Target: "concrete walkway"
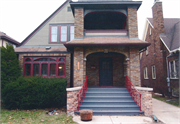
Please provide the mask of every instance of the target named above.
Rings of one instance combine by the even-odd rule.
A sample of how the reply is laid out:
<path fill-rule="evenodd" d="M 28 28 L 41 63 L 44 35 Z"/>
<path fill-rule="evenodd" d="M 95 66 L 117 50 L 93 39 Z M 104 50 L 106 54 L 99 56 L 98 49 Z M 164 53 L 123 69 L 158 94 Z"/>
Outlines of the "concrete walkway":
<path fill-rule="evenodd" d="M 152 118 L 148 117 L 140 116 L 93 116 L 92 121 L 82 121 L 80 120 L 80 116 L 75 116 L 74 115 L 73 120 L 79 124 L 153 124 L 153 122 Z"/>
<path fill-rule="evenodd" d="M 180 108 L 166 103 L 155 99 L 153 97 L 153 114 L 162 122 L 166 124 L 180 124 Z"/>

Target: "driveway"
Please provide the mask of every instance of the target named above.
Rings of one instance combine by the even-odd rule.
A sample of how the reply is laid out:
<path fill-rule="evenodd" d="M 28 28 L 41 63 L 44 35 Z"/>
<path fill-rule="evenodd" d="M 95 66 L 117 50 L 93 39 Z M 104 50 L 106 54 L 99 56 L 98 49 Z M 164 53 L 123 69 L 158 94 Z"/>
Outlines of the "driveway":
<path fill-rule="evenodd" d="M 153 114 L 160 120 L 164 123 L 167 124 L 180 124 L 180 108 L 166 103 L 153 98 Z"/>

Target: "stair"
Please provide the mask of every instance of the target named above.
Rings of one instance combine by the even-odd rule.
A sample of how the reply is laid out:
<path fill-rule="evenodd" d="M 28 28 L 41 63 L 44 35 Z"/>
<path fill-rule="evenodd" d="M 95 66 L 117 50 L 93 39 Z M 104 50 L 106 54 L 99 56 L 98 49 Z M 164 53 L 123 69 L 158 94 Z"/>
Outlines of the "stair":
<path fill-rule="evenodd" d="M 119 88 L 109 87 L 107 88 L 101 87 L 99 88 L 88 88 L 87 91 L 85 98 L 79 109 L 80 110 L 85 109 L 89 109 L 93 110 L 93 115 L 136 115 L 143 114 L 143 113 L 131 97 L 127 89 L 125 88 Z"/>

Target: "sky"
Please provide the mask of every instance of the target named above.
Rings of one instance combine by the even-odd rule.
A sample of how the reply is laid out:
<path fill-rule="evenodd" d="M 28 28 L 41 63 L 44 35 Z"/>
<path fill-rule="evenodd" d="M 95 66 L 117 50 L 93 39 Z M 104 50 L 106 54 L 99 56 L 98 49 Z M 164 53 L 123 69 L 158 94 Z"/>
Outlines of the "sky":
<path fill-rule="evenodd" d="M 31 33 L 45 20 L 58 8 L 66 1 L 64 0 L 0 0 L 0 31 L 5 33 L 9 36 L 18 41 L 21 42 Z M 137 13 L 138 15 L 138 23 L 139 39 L 142 39 L 143 32 L 145 27 L 145 23 L 147 18 L 152 18 L 152 8 L 154 1 L 155 0 L 133 0 L 136 1 L 142 1 L 142 4 Z M 163 10 L 164 18 L 180 18 L 180 0 L 160 0 L 163 4 Z"/>

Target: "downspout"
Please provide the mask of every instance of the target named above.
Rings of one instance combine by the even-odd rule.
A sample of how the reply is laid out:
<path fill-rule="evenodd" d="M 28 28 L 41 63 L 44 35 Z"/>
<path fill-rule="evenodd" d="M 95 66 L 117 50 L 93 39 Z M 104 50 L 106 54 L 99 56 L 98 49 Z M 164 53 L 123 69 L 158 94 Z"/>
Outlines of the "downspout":
<path fill-rule="evenodd" d="M 168 57 L 172 56 L 171 55 L 170 53 L 166 58 L 167 68 L 167 77 L 166 81 L 167 79 L 168 92 L 168 96 L 170 99 L 170 94 L 171 90 L 170 85 L 170 77 L 169 70 L 168 61 Z"/>

